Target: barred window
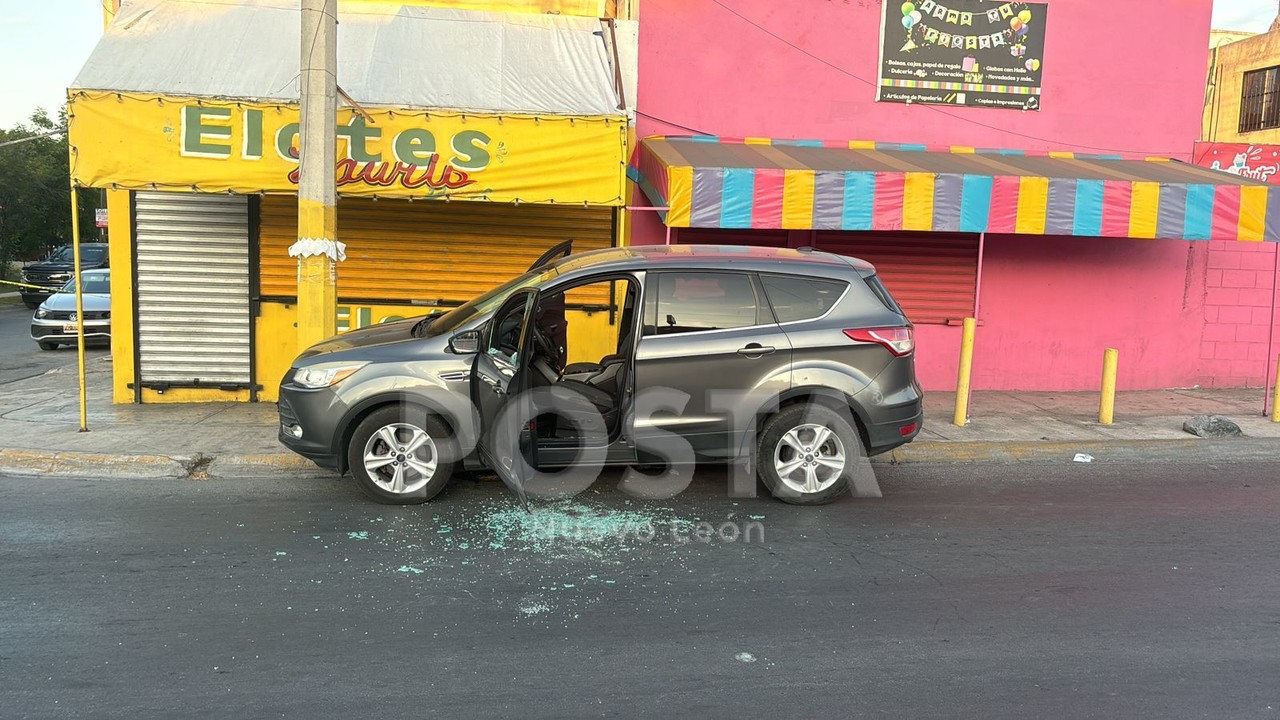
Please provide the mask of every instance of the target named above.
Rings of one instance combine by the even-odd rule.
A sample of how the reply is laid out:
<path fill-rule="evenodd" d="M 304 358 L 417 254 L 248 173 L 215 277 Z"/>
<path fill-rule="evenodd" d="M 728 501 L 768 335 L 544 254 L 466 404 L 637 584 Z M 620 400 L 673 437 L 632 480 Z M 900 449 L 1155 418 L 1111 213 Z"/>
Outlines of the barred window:
<path fill-rule="evenodd" d="M 1239 133 L 1280 127 L 1280 67 L 1274 67 L 1244 73 L 1239 128 Z"/>

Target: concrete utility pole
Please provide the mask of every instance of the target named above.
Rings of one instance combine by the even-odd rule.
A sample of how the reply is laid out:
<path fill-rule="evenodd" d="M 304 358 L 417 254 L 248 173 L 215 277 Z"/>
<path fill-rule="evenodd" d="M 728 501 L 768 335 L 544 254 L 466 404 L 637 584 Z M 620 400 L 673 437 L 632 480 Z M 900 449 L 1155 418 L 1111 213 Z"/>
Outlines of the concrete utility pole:
<path fill-rule="evenodd" d="M 336 334 L 336 263 L 344 258 L 344 246 L 337 242 L 335 169 L 336 159 L 336 126 L 337 0 L 301 0 L 300 120 L 299 143 L 298 241 L 288 252 L 298 258 L 298 300 L 297 315 L 298 347 L 300 351 Z"/>

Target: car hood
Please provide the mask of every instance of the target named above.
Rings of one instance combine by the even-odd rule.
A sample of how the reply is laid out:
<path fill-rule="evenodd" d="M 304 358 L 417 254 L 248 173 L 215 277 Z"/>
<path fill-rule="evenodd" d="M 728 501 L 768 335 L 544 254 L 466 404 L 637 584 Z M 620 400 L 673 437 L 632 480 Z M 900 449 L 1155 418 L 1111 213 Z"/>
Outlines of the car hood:
<path fill-rule="evenodd" d="M 73 263 L 69 262 L 39 262 L 29 264 L 23 267 L 23 271 L 32 271 L 48 273 L 72 272 L 74 268 Z"/>
<path fill-rule="evenodd" d="M 57 273 L 61 272 L 70 273 L 74 271 L 74 263 L 70 261 L 63 262 L 44 261 L 30 264 L 23 267 L 23 271 L 33 271 L 45 273 Z M 102 263 L 90 262 L 84 259 L 82 262 L 82 269 L 92 269 L 100 267 Z"/>
<path fill-rule="evenodd" d="M 55 293 L 44 300 L 42 304 L 45 309 L 53 311 L 74 311 L 76 307 L 76 296 L 72 293 Z M 88 312 L 110 311 L 110 295 L 94 294 L 83 294 L 83 310 Z"/>
<path fill-rule="evenodd" d="M 413 338 L 412 331 L 417 324 L 425 318 L 415 317 L 407 319 L 380 324 L 347 332 L 324 341 L 311 347 L 299 356 L 299 360 L 314 359 L 318 356 L 338 353 L 358 348 L 365 348 L 402 342 Z"/>

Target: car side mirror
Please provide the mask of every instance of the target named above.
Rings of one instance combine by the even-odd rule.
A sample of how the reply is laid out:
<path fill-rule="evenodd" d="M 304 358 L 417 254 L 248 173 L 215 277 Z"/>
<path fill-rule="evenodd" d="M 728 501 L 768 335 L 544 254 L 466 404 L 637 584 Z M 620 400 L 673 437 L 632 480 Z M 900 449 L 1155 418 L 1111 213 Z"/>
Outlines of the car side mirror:
<path fill-rule="evenodd" d="M 477 330 L 469 330 L 453 335 L 449 341 L 449 347 L 450 351 L 456 354 L 474 354 L 479 351 L 480 341 L 480 332 Z"/>

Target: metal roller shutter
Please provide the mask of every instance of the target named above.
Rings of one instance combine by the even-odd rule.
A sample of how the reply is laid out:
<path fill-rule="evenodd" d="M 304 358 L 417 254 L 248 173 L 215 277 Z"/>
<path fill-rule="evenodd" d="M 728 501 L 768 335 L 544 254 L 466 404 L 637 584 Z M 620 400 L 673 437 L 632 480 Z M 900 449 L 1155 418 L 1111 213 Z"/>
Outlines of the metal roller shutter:
<path fill-rule="evenodd" d="M 239 196 L 167 192 L 136 192 L 135 197 L 138 358 L 142 386 L 180 386 L 245 387 L 250 384 L 249 218 L 247 197 Z"/>
<path fill-rule="evenodd" d="M 948 233 L 908 233 L 759 230 L 681 229 L 676 234 L 677 242 L 684 244 L 731 244 L 776 247 L 811 245 L 817 249 L 862 259 L 871 262 L 910 320 L 917 324 L 946 324 L 958 322 L 974 313 L 978 263 L 978 236 L 970 234 Z"/>
<path fill-rule="evenodd" d="M 880 278 L 914 324 L 944 324 L 957 322 L 973 314 L 977 280 L 978 258 L 978 239 L 976 235 L 939 233 L 864 233 L 816 232 L 815 244 L 818 249 L 863 259 L 875 265 Z"/>
<path fill-rule="evenodd" d="M 526 204 L 516 206 L 476 202 L 408 201 L 342 198 L 338 207 L 338 236 L 347 246 L 347 259 L 337 265 L 338 296 L 345 301 L 411 302 L 428 305 L 458 305 L 524 272 L 545 251 L 566 240 L 572 240 L 574 253 L 609 247 L 613 241 L 612 209 Z M 297 262 L 286 251 L 297 239 L 297 199 L 270 195 L 262 199 L 260 219 L 260 295 L 267 299 L 296 297 Z"/>
<path fill-rule="evenodd" d="M 675 243 L 683 244 L 748 245 L 758 247 L 773 247 L 784 248 L 789 246 L 789 230 L 745 230 L 698 228 L 682 228 L 675 231 Z"/>

